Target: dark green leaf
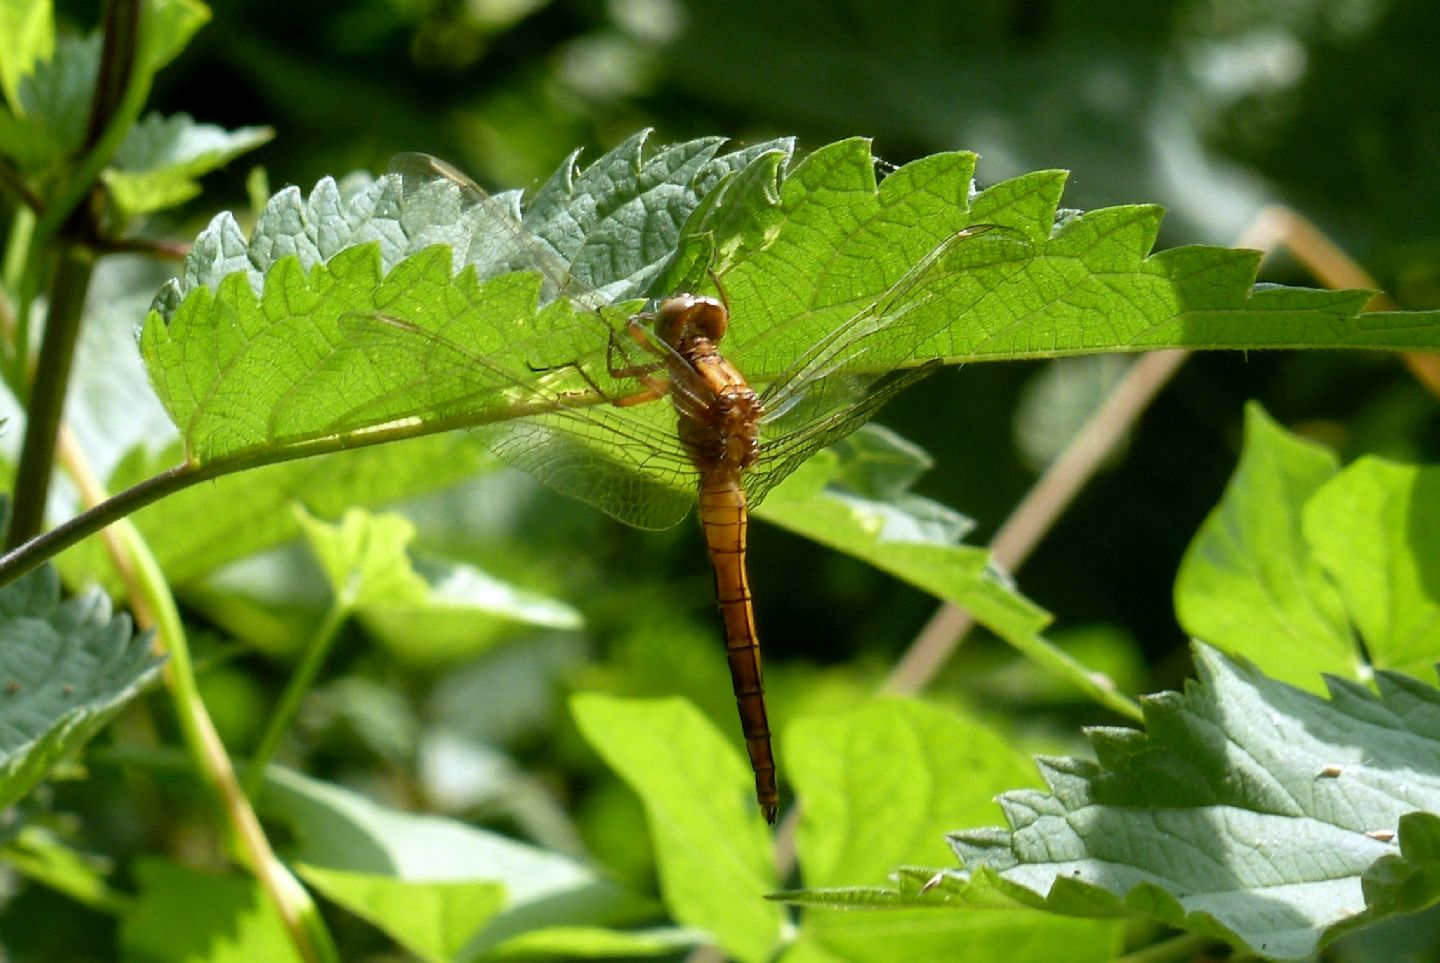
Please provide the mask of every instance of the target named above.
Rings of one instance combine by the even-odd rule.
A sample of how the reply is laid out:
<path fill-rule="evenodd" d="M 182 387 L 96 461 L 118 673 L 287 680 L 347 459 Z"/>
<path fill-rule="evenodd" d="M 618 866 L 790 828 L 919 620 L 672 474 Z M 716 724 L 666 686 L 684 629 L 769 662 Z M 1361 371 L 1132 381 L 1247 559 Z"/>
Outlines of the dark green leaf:
<path fill-rule="evenodd" d="M 160 661 L 149 652 L 149 634 L 133 635 L 128 616 L 112 616 L 108 600 L 98 590 L 61 602 L 56 573 L 48 565 L 0 590 L 0 808 L 11 806 L 39 782 L 54 763 L 89 740 L 125 703 L 134 698 L 159 670 Z"/>
<path fill-rule="evenodd" d="M 1010 828 L 955 833 L 952 844 L 969 872 L 992 875 L 1010 895 L 1060 913 L 1084 915 L 1144 913 L 1171 925 L 1225 939 L 1267 957 L 1306 958 L 1345 930 L 1440 901 L 1435 816 L 1409 813 L 1440 810 L 1440 691 L 1402 675 L 1380 672 L 1378 696 L 1347 682 L 1332 679 L 1330 701 L 1290 687 L 1202 645 L 1195 647 L 1200 681 L 1182 693 L 1164 693 L 1145 700 L 1147 731 L 1093 729 L 1089 735 L 1099 763 L 1067 758 L 1042 761 L 1050 793 L 1023 790 L 1001 797 Z"/>

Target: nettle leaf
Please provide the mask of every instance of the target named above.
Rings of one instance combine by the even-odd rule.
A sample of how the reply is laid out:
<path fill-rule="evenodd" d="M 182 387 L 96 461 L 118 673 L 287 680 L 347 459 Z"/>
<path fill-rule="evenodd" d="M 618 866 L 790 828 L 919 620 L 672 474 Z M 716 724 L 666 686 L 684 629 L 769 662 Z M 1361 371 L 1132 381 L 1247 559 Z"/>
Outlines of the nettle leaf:
<path fill-rule="evenodd" d="M 152 113 L 132 128 L 107 169 L 101 175 L 114 201 L 124 214 L 133 216 L 179 205 L 200 193 L 198 178 L 225 165 L 238 156 L 268 142 L 275 133 L 268 127 L 246 127 L 229 131 L 214 125 L 198 124 L 187 113 L 166 117 Z"/>
<path fill-rule="evenodd" d="M 1429 677 L 1440 654 L 1440 552 L 1440 468 L 1401 465 L 1367 457 L 1341 470 L 1332 452 L 1284 432 L 1255 404 L 1247 409 L 1245 449 L 1221 503 L 1205 522 L 1185 556 L 1176 582 L 1176 604 L 1181 624 L 1194 636 L 1250 659 L 1270 675 L 1318 691 L 1322 671 L 1366 682 L 1376 667 Z"/>
<path fill-rule="evenodd" d="M 253 458 L 288 446 L 358 444 L 394 437 L 373 428 L 414 434 L 517 417 L 525 412 L 516 391 L 583 355 L 604 357 L 606 338 L 592 311 L 566 300 L 541 308 L 541 300 L 594 288 L 619 301 L 668 291 L 679 283 L 708 285 L 707 265 L 723 286 L 734 314 L 726 354 L 760 386 L 778 377 L 824 334 L 876 301 L 927 256 L 926 282 L 905 308 L 906 337 L 872 338 L 844 364 L 846 373 L 874 375 L 935 360 L 951 362 L 1173 347 L 1313 347 L 1440 348 L 1440 313 L 1356 315 L 1369 294 L 1252 286 L 1258 253 L 1190 246 L 1147 257 L 1160 222 L 1159 209 L 1141 205 L 1056 217 L 1064 173 L 1040 171 L 973 193 L 973 154 L 941 154 L 904 166 L 877 185 L 867 141 L 833 143 L 790 168 L 788 143 L 722 155 L 714 138 L 647 152 L 639 135 L 580 172 L 568 162 L 524 210 L 513 192 L 470 205 L 444 182 L 411 191 L 393 174 L 346 194 L 326 179 L 307 198 L 292 188 L 273 197 L 249 239 L 223 214 L 197 239 L 181 278 L 162 290 L 145 325 L 141 346 L 156 389 L 181 431 L 193 462 Z M 344 320 L 380 313 L 443 337 L 484 362 L 467 370 L 397 336 L 382 364 L 375 346 L 358 347 Z M 673 433 L 673 415 L 659 404 L 633 406 L 658 429 Z M 507 273 L 558 261 L 564 278 Z M 503 229 L 518 217 L 533 238 L 519 241 Z M 608 317 L 614 325 L 638 302 L 627 302 Z M 985 228 L 959 241 L 956 232 L 978 224 Z M 599 441 L 605 458 L 625 458 Z"/>
<path fill-rule="evenodd" d="M 1013 898 L 1060 913 L 1085 916 L 1142 913 L 1178 927 L 1221 938 L 1268 958 L 1306 958 L 1348 929 L 1440 902 L 1440 750 L 1440 691 L 1397 673 L 1377 673 L 1378 696 L 1352 683 L 1331 678 L 1329 700 L 1281 683 L 1204 645 L 1195 646 L 1199 682 L 1145 699 L 1146 731 L 1095 729 L 1088 734 L 1099 762 L 1069 758 L 1041 760 L 1050 793 L 1028 790 L 1006 793 L 1000 801 L 1010 828 L 954 833 L 954 849 L 973 878 L 989 877 Z"/>
<path fill-rule="evenodd" d="M 54 763 L 89 740 L 127 702 L 134 698 L 159 670 L 161 661 L 149 652 L 149 633 L 134 635 L 127 615 L 112 616 L 108 600 L 97 590 L 61 602 L 58 577 L 48 565 L 0 590 L 0 741 L 0 810 L 15 803 L 39 782 Z"/>
<path fill-rule="evenodd" d="M 133 520 L 154 550 L 171 583 L 187 585 L 227 564 L 296 538 L 300 523 L 290 507 L 298 502 L 319 516 L 337 516 L 353 505 L 377 505 L 437 490 L 496 467 L 498 462 L 469 434 L 455 433 L 410 439 L 396 444 L 338 452 L 327 456 L 264 466 L 255 470 L 223 476 L 210 483 L 182 490 L 138 512 Z M 116 577 L 98 540 L 86 540 L 60 556 L 71 584 L 94 582 L 113 589 Z M 109 480 L 110 491 L 120 491 L 175 463 L 175 456 L 157 459 L 142 448 L 132 450 Z"/>
<path fill-rule="evenodd" d="M 470 565 L 432 557 L 412 558 L 409 550 L 417 532 L 413 523 L 399 514 L 373 515 L 360 509 L 350 509 L 337 526 L 328 525 L 300 512 L 301 523 L 313 552 L 320 561 L 336 595 L 381 642 L 406 661 L 430 664 L 471 657 L 502 637 L 495 629 L 495 623 L 524 624 L 559 629 L 576 629 L 583 623 L 578 611 L 560 601 L 507 584 Z"/>

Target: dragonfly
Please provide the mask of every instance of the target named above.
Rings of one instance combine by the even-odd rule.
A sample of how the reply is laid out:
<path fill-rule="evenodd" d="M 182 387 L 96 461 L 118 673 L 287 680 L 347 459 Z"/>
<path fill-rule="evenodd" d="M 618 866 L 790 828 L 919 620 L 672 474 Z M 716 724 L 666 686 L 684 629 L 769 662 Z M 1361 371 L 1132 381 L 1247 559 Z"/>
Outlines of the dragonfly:
<path fill-rule="evenodd" d="M 448 163 L 425 154 L 401 154 L 390 163 L 409 197 L 425 190 L 450 202 L 458 220 L 477 227 L 471 245 L 488 245 L 491 264 L 539 273 L 547 303 L 534 330 L 503 328 L 477 340 L 472 327 L 389 308 L 341 319 L 350 347 L 358 345 L 387 388 L 342 418 L 346 424 L 376 423 L 402 415 L 440 419 L 490 405 L 496 418 L 481 434 L 495 453 L 548 485 L 640 528 L 664 528 L 677 523 L 695 504 L 712 568 L 730 675 L 760 812 L 773 825 L 780 802 L 760 646 L 746 557 L 749 512 L 773 487 L 812 455 L 858 428 L 889 399 L 936 369 L 936 362 L 877 373 L 865 371 L 864 357 L 877 348 L 921 343 L 939 324 L 925 308 L 935 299 L 939 281 L 959 274 L 954 253 L 992 225 L 959 229 L 894 282 L 886 292 L 847 316 L 801 352 L 780 375 L 757 389 L 721 348 L 732 319 L 720 278 L 710 275 L 717 294 L 683 292 L 664 295 L 623 317 L 605 313 L 610 300 L 576 273 L 546 241 L 522 223 L 517 206 L 507 206 Z M 669 398 L 669 417 L 654 403 Z"/>

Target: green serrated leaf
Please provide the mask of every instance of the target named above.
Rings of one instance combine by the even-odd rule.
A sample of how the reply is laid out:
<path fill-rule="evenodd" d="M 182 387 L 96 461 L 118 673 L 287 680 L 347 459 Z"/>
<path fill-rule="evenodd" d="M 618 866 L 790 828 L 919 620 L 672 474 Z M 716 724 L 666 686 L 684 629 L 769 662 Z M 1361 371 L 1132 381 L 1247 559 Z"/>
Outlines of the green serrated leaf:
<path fill-rule="evenodd" d="M 0 4 L 0 88 L 11 107 L 18 112 L 23 109 L 19 91 L 21 78 L 32 72 L 36 63 L 49 60 L 53 54 L 55 40 L 52 0 L 3 0 Z"/>
<path fill-rule="evenodd" d="M 500 910 L 505 900 L 505 887 L 499 883 L 462 881 L 408 881 L 381 874 L 351 872 L 304 865 L 297 868 L 302 878 L 332 901 L 380 928 L 400 945 L 429 963 L 451 963 L 469 938 Z"/>
<path fill-rule="evenodd" d="M 125 215 L 132 216 L 176 206 L 199 193 L 198 177 L 225 165 L 237 156 L 261 146 L 273 137 L 274 131 L 265 127 L 246 127 L 228 131 L 217 126 L 197 123 L 187 114 L 165 116 L 151 114 L 131 128 L 109 167 L 100 174 L 115 203 Z"/>
<path fill-rule="evenodd" d="M 393 811 L 348 791 L 273 766 L 269 768 L 260 804 L 261 811 L 287 825 L 296 838 L 293 859 L 325 869 L 385 876 L 398 881 L 491 883 L 503 886 L 507 897 L 499 913 L 468 941 L 461 955 L 467 959 L 525 930 L 556 925 L 603 925 L 627 921 L 651 909 L 648 903 L 612 885 L 595 872 L 565 857 L 442 817 Z"/>
<path fill-rule="evenodd" d="M 1256 258 L 1252 253 L 1190 247 L 1147 257 L 1160 219 L 1154 207 L 1115 208 L 1053 221 L 1063 178 L 1051 171 L 1014 179 L 972 196 L 973 154 L 943 154 L 907 165 L 876 186 L 867 142 L 852 139 L 821 149 L 786 173 L 782 151 L 718 156 L 714 139 L 661 149 L 648 159 L 638 136 L 579 173 L 568 162 L 523 213 L 514 193 L 467 204 L 455 186 L 441 180 L 415 189 L 396 176 L 382 177 L 347 198 L 327 179 L 306 199 L 292 189 L 272 198 L 249 240 L 225 214 L 197 238 L 182 278 L 161 291 L 141 342 L 155 385 L 197 462 L 252 456 L 330 438 L 334 444 L 377 440 L 376 425 L 408 435 L 521 417 L 539 381 L 551 406 L 597 387 L 609 398 L 625 394 L 626 384 L 607 377 L 608 333 L 589 310 L 539 309 L 539 298 L 598 289 L 607 299 L 648 295 L 685 239 L 705 237 L 735 319 L 726 342 L 727 354 L 759 386 L 777 378 L 838 324 L 872 307 L 917 264 L 925 264 L 925 281 L 895 309 L 898 333 L 864 339 L 826 371 L 875 375 L 927 362 L 1014 358 L 1165 347 L 1440 346 L 1440 315 L 1395 315 L 1387 326 L 1354 317 L 1369 294 L 1252 287 Z M 678 501 L 643 518 L 632 504 L 690 488 L 595 434 L 582 442 L 632 477 L 649 476 L 619 515 L 640 524 L 674 523 Z M 664 405 L 635 405 L 625 421 L 632 435 L 674 430 Z M 547 280 L 494 274 L 549 265 Z M 700 185 L 721 185 L 723 200 L 701 204 Z M 354 318 L 388 317 L 359 338 Z M 602 405 L 590 417 L 598 425 L 621 417 Z M 750 164 L 729 181 L 715 174 L 743 161 Z M 957 231 L 984 227 L 959 244 Z M 438 339 L 460 350 L 437 354 Z M 566 491 L 582 484 L 552 477 Z"/>
<path fill-rule="evenodd" d="M 571 706 L 577 726 L 595 751 L 638 793 L 645 807 L 656 850 L 662 893 L 674 920 L 705 931 L 734 958 L 751 963 L 767 959 L 779 941 L 782 916 L 780 908 L 759 898 L 777 883 L 766 834 L 753 803 L 753 782 L 748 768 L 716 728 L 689 704 L 680 699 L 628 700 L 586 693 L 572 698 Z"/>
<path fill-rule="evenodd" d="M 1330 451 L 1287 434 L 1254 403 L 1247 407 L 1245 449 L 1221 502 L 1203 524 L 1182 561 L 1175 585 L 1176 610 L 1180 623 L 1190 635 L 1250 659 L 1276 678 L 1319 691 L 1323 672 L 1359 679 L 1366 676 L 1340 596 L 1301 532 L 1304 505 L 1334 476 L 1339 464 Z"/>
<path fill-rule="evenodd" d="M 200 959 L 210 963 L 251 963 L 260 959 L 277 963 L 300 963 L 301 959 L 274 905 L 252 877 L 201 872 L 148 856 L 139 861 L 134 871 L 142 892 L 136 907 L 122 920 L 120 942 L 125 959 L 152 963 L 191 963 Z"/>
<path fill-rule="evenodd" d="M 1429 678 L 1440 655 L 1440 499 L 1440 468 L 1402 465 L 1375 458 L 1362 458 L 1331 479 L 1304 505 L 1303 530 L 1319 564 L 1331 576 L 1375 666 Z"/>
<path fill-rule="evenodd" d="M 89 740 L 127 702 L 135 697 L 159 670 L 161 662 L 149 652 L 149 633 L 133 635 L 128 616 L 112 616 L 108 601 L 98 590 L 61 602 L 58 577 L 48 565 L 0 590 L 0 717 L 0 808 L 11 806 L 39 782 L 54 763 Z"/>
<path fill-rule="evenodd" d="M 1182 928 L 1227 940 L 1269 958 L 1297 959 L 1309 956 L 1346 930 L 1440 901 L 1435 817 L 1408 817 L 1416 810 L 1436 811 L 1440 802 L 1440 691 L 1405 676 L 1381 671 L 1378 696 L 1348 682 L 1332 678 L 1329 701 L 1287 685 L 1203 645 L 1195 646 L 1199 684 L 1146 699 L 1147 732 L 1096 728 L 1089 735 L 1099 763 L 1072 759 L 1041 760 L 1050 792 L 1018 791 L 1000 798 L 1010 828 L 955 833 L 951 841 L 968 872 L 993 876 L 1011 895 L 1055 912 L 1087 916 L 1140 912 Z"/>

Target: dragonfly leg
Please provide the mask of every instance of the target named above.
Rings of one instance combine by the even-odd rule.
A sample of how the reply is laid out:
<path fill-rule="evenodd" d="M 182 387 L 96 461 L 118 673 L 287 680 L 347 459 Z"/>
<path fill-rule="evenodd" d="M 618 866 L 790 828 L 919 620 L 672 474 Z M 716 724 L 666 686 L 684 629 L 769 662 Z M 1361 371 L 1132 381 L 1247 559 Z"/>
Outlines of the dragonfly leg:
<path fill-rule="evenodd" d="M 718 274 L 711 268 L 706 271 L 719 294 L 727 316 L 730 314 L 730 304 L 726 290 Z"/>

